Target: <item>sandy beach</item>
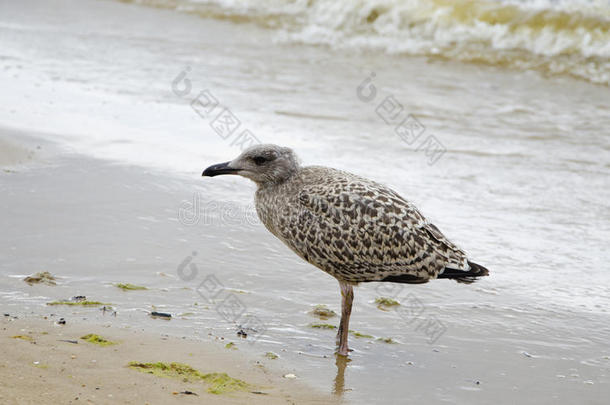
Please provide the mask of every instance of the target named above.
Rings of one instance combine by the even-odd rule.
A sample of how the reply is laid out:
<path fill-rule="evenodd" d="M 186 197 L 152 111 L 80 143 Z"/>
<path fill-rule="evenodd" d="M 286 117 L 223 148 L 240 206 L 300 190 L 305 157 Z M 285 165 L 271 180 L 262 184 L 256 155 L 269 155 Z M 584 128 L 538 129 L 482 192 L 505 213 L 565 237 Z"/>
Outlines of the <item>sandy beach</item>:
<path fill-rule="evenodd" d="M 310 388 L 267 368 L 268 358 L 252 359 L 235 350 L 223 349 L 223 342 L 203 344 L 192 340 L 163 335 L 155 336 L 140 330 L 118 329 L 107 325 L 86 325 L 70 322 L 65 325 L 58 325 L 53 317 L 29 319 L 14 319 L 4 316 L 0 326 L 0 338 L 5 348 L 0 365 L 0 400 L 5 404 L 73 403 L 176 404 L 206 403 L 213 404 L 324 404 L 335 403 L 336 399 L 329 395 L 316 394 Z M 208 393 L 210 384 L 192 379 L 186 382 L 181 378 L 161 377 L 139 372 L 127 366 L 132 361 L 144 363 L 186 363 L 204 373 L 226 373 L 249 384 L 247 390 L 218 394 Z M 100 346 L 80 339 L 92 332 L 116 344 L 109 346 Z"/>
<path fill-rule="evenodd" d="M 242 7 L 231 2 L 57 0 L 52 8 L 43 0 L 0 3 L 0 341 L 0 403 L 309 403 L 604 404 L 610 393 L 610 250 L 610 212 L 607 62 L 602 48 L 568 56 L 561 50 L 587 40 L 581 28 L 603 24 L 582 11 L 556 42 L 530 28 L 537 22 L 526 9 L 507 25 L 480 33 L 457 27 L 460 55 L 454 58 L 447 24 L 430 21 L 438 38 L 412 38 L 419 31 L 383 31 L 403 9 L 393 2 L 386 14 L 370 7 L 332 10 L 346 22 L 336 26 L 326 19 L 325 2 L 287 4 L 277 13 L 265 2 Z M 362 283 L 356 290 L 350 329 L 350 361 L 337 361 L 333 351 L 341 299 L 336 280 L 295 256 L 258 221 L 253 204 L 254 185 L 242 178 L 201 179 L 202 169 L 240 154 L 244 133 L 261 141 L 293 147 L 303 162 L 344 169 L 386 184 L 411 200 L 456 243 L 491 270 L 491 275 L 469 286 L 443 280 L 420 285 Z M 129 362 L 184 362 L 204 374 L 225 372 L 253 389 L 219 394 L 208 393 L 211 385 L 200 376 L 191 381 L 142 373 L 127 366 Z M 426 128 L 418 141 L 400 136 L 380 113 L 382 101 L 393 97 Z M 213 119 L 220 110 L 232 112 L 241 124 L 230 136 L 218 132 Z M 48 271 L 56 284 L 27 284 L 25 277 Z M 540 11 L 554 28 L 563 21 L 562 8 Z M 119 344 L 102 347 L 80 339 L 94 333 Z M 525 34 L 527 49 L 506 49 L 505 44 L 519 43 L 510 32 Z M 442 146 L 440 154 L 429 153 L 420 142 L 433 140 Z M 204 114 L 204 97 L 219 101 L 214 114 Z M 399 304 L 386 309 L 375 301 L 391 297 Z M 323 319 L 313 311 L 321 306 L 335 315 Z M 171 314 L 171 320 L 150 317 L 153 311 Z M 585 44 L 590 49 L 604 39 L 597 36 Z M 513 15 L 510 7 L 502 7 L 495 15 Z M 527 57 L 540 46 L 549 52 Z M 372 19 L 366 29 L 351 25 Z M 401 53 L 408 46 L 427 51 Z M 464 5 L 472 16 L 478 5 Z M 487 56 L 478 63 L 475 50 Z"/>

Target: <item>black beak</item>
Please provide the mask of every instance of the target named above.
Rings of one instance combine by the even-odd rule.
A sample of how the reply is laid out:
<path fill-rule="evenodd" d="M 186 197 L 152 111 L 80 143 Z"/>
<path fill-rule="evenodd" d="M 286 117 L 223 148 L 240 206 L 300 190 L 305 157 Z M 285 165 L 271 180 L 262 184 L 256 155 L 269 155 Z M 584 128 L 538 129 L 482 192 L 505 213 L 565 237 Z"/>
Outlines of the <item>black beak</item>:
<path fill-rule="evenodd" d="M 216 164 L 207 168 L 203 171 L 202 176 L 215 177 L 213 176 L 228 174 L 233 174 L 237 173 L 240 169 L 235 169 L 228 166 L 230 162 L 226 162 L 222 163 Z"/>

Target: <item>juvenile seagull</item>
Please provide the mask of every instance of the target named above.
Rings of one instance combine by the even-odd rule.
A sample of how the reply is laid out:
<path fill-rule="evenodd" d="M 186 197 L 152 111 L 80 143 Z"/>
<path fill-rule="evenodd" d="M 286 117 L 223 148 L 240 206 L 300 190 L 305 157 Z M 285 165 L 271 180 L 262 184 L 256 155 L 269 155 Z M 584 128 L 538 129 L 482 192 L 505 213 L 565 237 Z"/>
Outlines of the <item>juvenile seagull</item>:
<path fill-rule="evenodd" d="M 468 260 L 465 252 L 448 240 L 437 227 L 426 220 L 415 206 L 387 187 L 354 174 L 330 168 L 317 166 L 301 167 L 295 153 L 289 148 L 269 144 L 253 146 L 231 161 L 210 166 L 201 175 L 210 177 L 229 174 L 244 176 L 255 182 L 258 188 L 255 197 L 257 214 L 268 230 L 303 259 L 339 280 L 342 297 L 342 314 L 337 336 L 337 354 L 348 356 L 348 328 L 353 298 L 353 286 L 361 282 L 391 282 L 417 284 L 438 278 L 453 279 L 462 283 L 472 283 L 477 277 L 489 275 L 487 269 Z"/>

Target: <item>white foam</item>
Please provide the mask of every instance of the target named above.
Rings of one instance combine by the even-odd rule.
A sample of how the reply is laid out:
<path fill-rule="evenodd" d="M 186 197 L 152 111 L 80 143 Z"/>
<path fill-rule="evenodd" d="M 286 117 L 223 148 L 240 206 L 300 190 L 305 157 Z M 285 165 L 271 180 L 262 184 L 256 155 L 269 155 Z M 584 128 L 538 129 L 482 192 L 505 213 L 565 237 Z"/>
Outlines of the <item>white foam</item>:
<path fill-rule="evenodd" d="M 331 46 L 340 48 L 377 49 L 391 53 L 438 55 L 467 61 L 471 60 L 522 68 L 538 68 L 550 73 L 567 73 L 598 83 L 610 84 L 610 3 L 603 1 L 569 0 L 487 0 L 450 2 L 441 0 L 366 0 L 348 1 L 320 0 L 315 2 L 280 0 L 183 0 L 178 8 L 207 16 L 223 16 L 244 18 L 277 29 L 279 41 Z M 165 4 L 170 7 L 175 3 L 163 0 L 137 0 L 143 4 Z"/>

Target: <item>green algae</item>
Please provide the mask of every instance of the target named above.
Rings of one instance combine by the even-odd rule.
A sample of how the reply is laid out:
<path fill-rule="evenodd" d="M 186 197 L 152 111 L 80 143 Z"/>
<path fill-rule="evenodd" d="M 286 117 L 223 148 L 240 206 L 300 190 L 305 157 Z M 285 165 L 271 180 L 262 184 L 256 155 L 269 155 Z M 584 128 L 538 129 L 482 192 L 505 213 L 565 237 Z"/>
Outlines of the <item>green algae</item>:
<path fill-rule="evenodd" d="M 333 325 L 329 324 L 310 324 L 311 329 L 312 328 L 321 329 L 336 329 L 337 327 Z"/>
<path fill-rule="evenodd" d="M 385 343 L 391 344 L 395 344 L 397 342 L 393 340 L 393 339 L 389 337 L 383 338 L 378 338 L 376 339 Z"/>
<path fill-rule="evenodd" d="M 332 317 L 336 316 L 336 313 L 324 305 L 316 305 L 310 313 L 310 314 L 319 318 L 323 320 L 326 320 Z"/>
<path fill-rule="evenodd" d="M 26 341 L 33 342 L 34 340 L 31 336 L 25 335 L 13 335 L 15 336 L 11 336 L 11 338 L 16 339 L 18 339 Z"/>
<path fill-rule="evenodd" d="M 384 310 L 390 307 L 396 306 L 400 306 L 399 302 L 390 298 L 380 297 L 375 299 L 375 303 L 376 303 L 378 308 Z"/>
<path fill-rule="evenodd" d="M 225 373 L 210 373 L 204 374 L 197 370 L 186 364 L 173 362 L 168 364 L 161 362 L 151 363 L 129 362 L 128 367 L 135 370 L 161 377 L 178 378 L 185 382 L 191 382 L 202 381 L 209 384 L 207 392 L 213 394 L 220 394 L 237 391 L 247 391 L 251 389 L 251 385 L 241 380 L 233 378 Z"/>
<path fill-rule="evenodd" d="M 233 342 L 230 342 L 225 345 L 226 350 L 227 349 L 232 349 L 237 350 L 237 348 Z"/>
<path fill-rule="evenodd" d="M 101 337 L 101 336 L 94 334 L 88 334 L 83 336 L 82 335 L 81 339 L 93 344 L 95 344 L 101 346 L 108 346 L 118 344 L 115 342 L 113 342 Z"/>
<path fill-rule="evenodd" d="M 56 281 L 55 283 L 56 278 L 50 273 L 45 271 L 46 272 L 40 272 L 30 276 L 24 278 L 23 280 L 30 285 L 42 283 L 42 284 L 51 285 L 56 285 Z"/>
<path fill-rule="evenodd" d="M 82 301 L 58 301 L 48 302 L 47 305 L 54 306 L 60 305 L 75 306 L 98 306 L 111 305 L 113 304 L 99 302 L 97 301 L 92 301 L 84 300 Z"/>
<path fill-rule="evenodd" d="M 134 290 L 148 290 L 148 288 L 143 286 L 140 286 L 128 283 L 119 283 L 114 285 L 117 287 L 125 291 Z"/>
<path fill-rule="evenodd" d="M 203 376 L 203 380 L 207 382 L 210 386 L 207 391 L 213 394 L 221 394 L 226 392 L 239 391 L 245 391 L 249 390 L 249 384 L 248 384 L 241 380 L 232 378 L 225 373 L 209 373 L 204 375 Z"/>
<path fill-rule="evenodd" d="M 354 337 L 359 338 L 374 338 L 374 336 L 366 334 L 361 333 L 356 331 L 351 330 L 349 331 Z"/>
<path fill-rule="evenodd" d="M 265 355 L 266 358 L 273 360 L 278 359 L 279 357 L 278 355 L 272 352 L 266 352 Z"/>

